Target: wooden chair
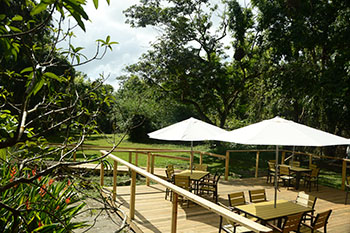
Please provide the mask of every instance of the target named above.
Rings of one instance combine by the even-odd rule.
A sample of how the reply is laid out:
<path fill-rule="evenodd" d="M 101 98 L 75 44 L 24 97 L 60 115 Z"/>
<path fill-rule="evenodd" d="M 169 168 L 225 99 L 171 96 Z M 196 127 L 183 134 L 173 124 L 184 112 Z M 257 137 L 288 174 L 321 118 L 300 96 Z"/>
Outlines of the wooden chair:
<path fill-rule="evenodd" d="M 169 182 L 174 183 L 174 174 L 175 174 L 173 165 L 167 165 L 165 172 L 166 172 L 166 180 Z M 166 200 L 169 195 L 170 195 L 170 202 L 172 199 L 172 191 L 170 189 L 166 188 L 165 198 Z"/>
<path fill-rule="evenodd" d="M 313 185 L 317 187 L 317 191 L 318 191 L 318 178 L 320 170 L 320 168 L 313 168 L 311 172 L 311 174 L 306 175 L 303 177 L 304 181 L 304 186 L 306 185 L 309 189 L 310 192 L 311 190 L 311 184 L 313 183 L 315 184 Z"/>
<path fill-rule="evenodd" d="M 266 196 L 265 189 L 261 189 L 257 190 L 249 190 L 249 194 L 250 202 L 253 203 L 257 203 L 265 201 L 267 201 Z"/>
<path fill-rule="evenodd" d="M 288 189 L 289 189 L 291 183 L 295 178 L 295 177 L 291 175 L 290 168 L 289 166 L 281 165 L 279 167 L 279 178 L 282 179 L 284 187 L 285 185 L 286 187 L 286 180 L 288 184 L 287 190 Z"/>
<path fill-rule="evenodd" d="M 272 182 L 272 178 L 276 177 L 275 176 L 275 171 L 276 173 L 275 167 L 275 163 L 268 161 L 268 166 L 267 181 L 265 182 L 270 183 Z"/>
<path fill-rule="evenodd" d="M 207 171 L 208 165 L 206 164 L 194 164 L 193 167 L 194 170 L 205 171 Z"/>
<path fill-rule="evenodd" d="M 232 193 L 228 194 L 229 206 L 232 208 L 238 205 L 244 205 L 246 204 L 246 200 L 245 197 L 244 192 L 234 192 L 236 193 Z"/>
<path fill-rule="evenodd" d="M 268 222 L 267 223 L 268 226 L 272 227 L 274 231 L 272 232 L 280 232 L 285 233 L 293 231 L 298 232 L 301 221 L 303 214 L 304 213 L 300 213 L 298 214 L 287 216 L 287 217 L 281 227 L 281 228 L 278 227 Z"/>
<path fill-rule="evenodd" d="M 213 182 L 200 183 L 200 192 L 201 194 L 205 192 L 207 192 L 209 194 L 213 194 L 213 200 L 214 200 L 216 204 L 218 200 L 218 186 L 219 180 L 221 176 L 221 174 L 218 174 Z"/>
<path fill-rule="evenodd" d="M 174 175 L 174 183 L 175 185 L 180 187 L 186 190 L 191 192 L 192 190 L 190 181 L 190 177 L 188 176 Z M 181 204 L 185 201 L 183 197 L 179 195 L 179 198 L 181 202 Z M 189 208 L 189 200 L 187 200 L 187 205 Z"/>
<path fill-rule="evenodd" d="M 236 223 L 220 216 L 219 231 L 219 233 L 222 231 L 229 233 L 244 232 L 251 232 L 251 230 L 247 229 L 247 228 Z M 220 203 L 217 203 L 221 206 L 229 210 L 233 210 Z"/>
<path fill-rule="evenodd" d="M 290 166 L 295 167 L 300 167 L 300 162 L 298 161 L 290 161 L 289 164 Z"/>
<path fill-rule="evenodd" d="M 317 232 L 321 232 L 316 229 L 318 229 L 323 228 L 323 232 L 325 233 L 327 232 L 327 228 L 326 228 L 328 221 L 329 218 L 332 211 L 333 210 L 329 210 L 318 214 L 314 217 L 313 218 L 310 225 L 303 223 L 302 222 L 299 231 L 299 232 L 304 233 L 310 232 L 312 233 Z"/>
<path fill-rule="evenodd" d="M 309 195 L 304 192 L 299 192 L 297 195 L 295 202 L 295 203 L 303 206 L 308 207 L 312 209 L 312 213 L 310 215 L 309 213 L 305 214 L 304 213 L 303 219 L 304 223 L 306 220 L 310 220 L 312 219 L 315 206 L 317 198 L 317 197 Z"/>
<path fill-rule="evenodd" d="M 346 192 L 345 205 L 347 204 L 348 195 L 350 191 L 350 176 L 348 176 L 346 180 L 345 191 Z"/>

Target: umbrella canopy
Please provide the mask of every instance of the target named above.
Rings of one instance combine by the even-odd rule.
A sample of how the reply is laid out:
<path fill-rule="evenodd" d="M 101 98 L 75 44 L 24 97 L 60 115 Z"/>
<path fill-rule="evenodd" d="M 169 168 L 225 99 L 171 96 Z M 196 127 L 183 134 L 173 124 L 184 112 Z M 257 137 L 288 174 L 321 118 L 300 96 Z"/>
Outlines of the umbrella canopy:
<path fill-rule="evenodd" d="M 202 121 L 191 117 L 191 118 L 174 124 L 158 130 L 150 133 L 147 135 L 151 138 L 163 140 L 180 141 L 198 141 L 209 140 L 219 134 L 225 133 L 226 131 L 218 127 Z"/>
<path fill-rule="evenodd" d="M 275 118 L 263 121 L 244 127 L 219 135 L 213 139 L 218 140 L 232 142 L 243 144 L 261 145 L 298 146 L 319 146 L 342 145 L 350 144 L 348 139 L 332 134 L 313 128 L 288 120 L 283 119 L 279 117 L 275 117 Z"/>
<path fill-rule="evenodd" d="M 348 139 L 313 128 L 288 120 L 283 119 L 279 117 L 275 117 L 275 118 L 263 121 L 244 127 L 216 136 L 212 139 L 223 141 L 233 142 L 242 144 L 263 145 L 276 145 L 276 172 L 278 167 L 278 146 L 319 146 L 342 145 L 350 144 Z M 277 171 L 275 174 L 275 206 L 276 208 L 277 190 Z"/>
<path fill-rule="evenodd" d="M 190 169 L 192 173 L 193 149 L 193 141 L 200 141 L 209 140 L 219 134 L 225 133 L 226 131 L 218 127 L 202 121 L 191 117 L 191 118 L 185 120 L 155 131 L 148 134 L 149 137 L 155 139 L 175 141 L 191 141 L 191 148 Z"/>

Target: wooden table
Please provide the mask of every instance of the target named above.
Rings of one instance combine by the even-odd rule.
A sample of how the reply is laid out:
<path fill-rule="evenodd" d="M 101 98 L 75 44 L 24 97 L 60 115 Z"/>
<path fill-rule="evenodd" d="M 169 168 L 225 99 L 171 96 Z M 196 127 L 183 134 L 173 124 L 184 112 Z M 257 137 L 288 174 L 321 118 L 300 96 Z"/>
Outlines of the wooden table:
<path fill-rule="evenodd" d="M 300 182 L 301 174 L 304 172 L 311 172 L 312 170 L 313 169 L 299 167 L 291 166 L 289 166 L 290 170 L 291 171 L 295 173 L 296 175 L 296 180 L 295 189 L 297 189 L 298 191 Z"/>
<path fill-rule="evenodd" d="M 206 171 L 192 170 L 192 173 L 191 170 L 185 170 L 181 172 L 176 175 L 189 176 L 190 178 L 190 180 L 194 181 L 196 186 L 195 192 L 198 194 L 199 185 L 199 181 L 203 178 L 209 174 L 210 173 Z"/>
<path fill-rule="evenodd" d="M 268 221 L 278 219 L 280 224 L 282 218 L 291 215 L 301 213 L 311 212 L 312 208 L 307 207 L 285 200 L 277 200 L 276 207 L 274 209 L 274 201 L 263 202 L 245 205 L 236 206 L 235 209 L 247 214 L 253 216 L 257 218 L 264 224 Z"/>

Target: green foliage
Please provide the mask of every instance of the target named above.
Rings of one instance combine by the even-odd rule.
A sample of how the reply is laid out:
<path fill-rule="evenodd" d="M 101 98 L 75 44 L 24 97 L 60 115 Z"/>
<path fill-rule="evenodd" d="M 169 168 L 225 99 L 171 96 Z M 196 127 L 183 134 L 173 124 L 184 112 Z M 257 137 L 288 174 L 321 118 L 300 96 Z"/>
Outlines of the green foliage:
<path fill-rule="evenodd" d="M 224 127 L 228 119 L 237 117 L 235 108 L 239 108 L 239 100 L 246 87 L 252 85 L 256 77 L 260 75 L 260 67 L 257 61 L 258 56 L 262 57 L 262 53 L 258 54 L 254 43 L 252 15 L 250 10 L 239 7 L 238 3 L 229 5 L 230 11 L 222 13 L 222 17 L 214 18 L 219 11 L 217 6 L 207 1 L 153 1 L 142 2 L 127 9 L 125 13 L 130 24 L 135 27 L 143 27 L 149 25 L 156 26 L 162 29 L 162 35 L 154 45 L 151 50 L 144 54 L 138 63 L 128 67 L 129 71 L 141 78 L 152 88 L 163 94 L 162 98 L 167 97 L 177 102 L 191 107 L 202 120 Z M 229 59 L 230 48 L 223 47 L 223 41 L 229 31 L 236 38 L 232 38 L 232 46 L 236 54 L 235 60 Z M 222 20 L 214 27 L 213 20 Z"/>
<path fill-rule="evenodd" d="M 27 182 L 21 182 L 1 193 L 0 224 L 0 231 L 5 233 L 14 231 L 19 232 L 70 232 L 74 229 L 80 228 L 86 226 L 84 223 L 72 222 L 72 220 L 85 204 L 80 202 L 81 200 L 78 195 L 74 192 L 73 184 L 68 179 L 60 180 L 55 179 L 48 176 L 41 176 L 33 180 L 33 178 L 36 174 L 36 168 L 19 170 L 16 164 L 9 166 L 3 162 L 0 172 L 1 172 L 0 188 L 11 182 L 15 182 L 22 176 L 26 177 Z"/>

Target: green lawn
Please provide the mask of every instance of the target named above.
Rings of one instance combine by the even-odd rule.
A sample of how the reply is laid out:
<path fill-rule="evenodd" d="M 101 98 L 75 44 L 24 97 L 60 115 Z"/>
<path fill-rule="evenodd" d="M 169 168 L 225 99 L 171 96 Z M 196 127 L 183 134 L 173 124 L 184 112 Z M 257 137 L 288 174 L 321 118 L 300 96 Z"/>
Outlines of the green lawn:
<path fill-rule="evenodd" d="M 190 142 L 173 142 L 159 141 L 159 143 L 134 143 L 129 141 L 126 136 L 123 140 L 121 135 L 114 136 L 112 135 L 101 136 L 95 135 L 90 137 L 85 141 L 84 145 L 91 145 L 112 147 L 113 144 L 119 144 L 118 147 L 139 148 L 153 148 L 162 149 L 191 150 Z M 253 177 L 255 173 L 256 153 L 240 153 L 231 153 L 230 158 L 230 178 L 240 178 Z M 320 184 L 332 187 L 339 188 L 341 187 L 341 171 L 337 172 L 329 171 L 324 168 L 321 168 L 320 179 Z M 189 162 L 175 159 L 156 157 L 155 160 L 155 167 L 164 167 L 169 164 L 173 164 L 176 168 L 185 169 L 189 167 Z M 209 171 L 213 172 L 218 171 L 224 174 L 224 160 L 218 159 L 219 158 L 203 155 L 203 163 L 208 164 Z M 212 150 L 208 143 L 200 143 L 194 142 L 194 146 L 193 150 L 197 151 L 210 152 L 225 155 L 226 148 L 224 144 Z M 274 158 L 274 152 L 261 152 L 259 159 L 259 176 L 265 175 L 267 168 L 267 161 Z M 173 153 L 158 152 L 158 154 L 163 154 L 189 158 L 189 153 L 183 152 L 171 152 Z M 146 166 L 147 160 L 147 155 L 143 154 L 139 154 L 138 159 L 138 166 Z M 129 152 L 113 152 L 113 154 L 127 161 L 129 157 Z M 98 155 L 100 154 L 99 150 L 84 150 L 84 155 Z M 84 159 L 82 151 L 77 151 L 77 159 L 80 160 Z M 199 155 L 195 154 L 194 163 L 199 163 Z M 133 153 L 133 162 L 135 162 L 135 153 Z M 50 140 L 56 142 L 58 140 Z M 110 159 L 109 162 L 113 162 Z"/>

